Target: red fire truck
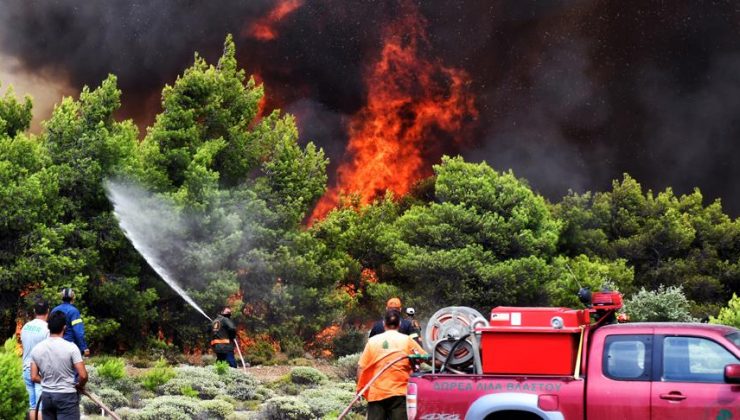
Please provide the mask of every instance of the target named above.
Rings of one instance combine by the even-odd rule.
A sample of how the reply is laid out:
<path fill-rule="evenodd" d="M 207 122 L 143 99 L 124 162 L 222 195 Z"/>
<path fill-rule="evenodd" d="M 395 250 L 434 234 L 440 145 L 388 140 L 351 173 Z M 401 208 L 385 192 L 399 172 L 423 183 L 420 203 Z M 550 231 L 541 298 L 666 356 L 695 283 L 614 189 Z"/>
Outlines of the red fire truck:
<path fill-rule="evenodd" d="M 488 320 L 475 311 L 464 307 L 443 308 L 431 318 L 425 330 L 425 344 L 437 363 L 433 371 L 412 376 L 408 385 L 407 404 L 408 418 L 414 420 L 484 419 L 489 420 L 514 419 L 535 420 L 576 419 L 740 419 L 740 330 L 727 326 L 679 323 L 646 323 L 614 324 L 614 311 L 621 307 L 621 295 L 615 292 L 593 293 L 593 301 L 588 309 L 496 307 Z"/>

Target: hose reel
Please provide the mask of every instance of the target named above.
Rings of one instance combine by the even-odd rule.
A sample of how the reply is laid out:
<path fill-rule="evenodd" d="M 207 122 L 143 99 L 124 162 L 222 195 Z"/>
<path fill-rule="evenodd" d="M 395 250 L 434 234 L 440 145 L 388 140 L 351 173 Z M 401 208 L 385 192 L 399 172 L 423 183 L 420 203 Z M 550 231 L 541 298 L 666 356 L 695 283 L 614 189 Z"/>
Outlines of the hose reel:
<path fill-rule="evenodd" d="M 453 372 L 461 373 L 474 365 L 476 371 L 481 370 L 480 353 L 478 338 L 475 334 L 475 327 L 488 326 L 488 321 L 477 310 L 467 307 L 453 306 L 440 309 L 431 317 L 427 323 L 424 334 L 424 340 L 425 350 L 441 363 L 444 369 L 448 369 Z"/>

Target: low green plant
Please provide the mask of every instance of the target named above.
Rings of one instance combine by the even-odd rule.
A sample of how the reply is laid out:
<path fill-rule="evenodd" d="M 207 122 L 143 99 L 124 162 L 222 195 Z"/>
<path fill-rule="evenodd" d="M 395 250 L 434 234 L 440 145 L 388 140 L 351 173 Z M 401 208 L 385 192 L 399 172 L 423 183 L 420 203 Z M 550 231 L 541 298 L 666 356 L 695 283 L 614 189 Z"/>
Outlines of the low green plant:
<path fill-rule="evenodd" d="M 160 386 L 166 383 L 176 376 L 176 372 L 164 359 L 160 359 L 153 368 L 142 376 L 142 387 L 151 391 L 155 391 Z"/>
<path fill-rule="evenodd" d="M 98 375 L 104 380 L 116 381 L 126 376 L 125 365 L 125 361 L 121 358 L 110 357 L 106 358 L 95 364 Z"/>
<path fill-rule="evenodd" d="M 266 401 L 261 412 L 262 417 L 268 420 L 304 420 L 316 418 L 307 404 L 299 398 L 292 396 L 281 396 L 272 398 Z"/>
<path fill-rule="evenodd" d="M 290 374 L 290 378 L 291 382 L 301 385 L 318 385 L 327 380 L 327 377 L 320 371 L 314 368 L 310 367 L 296 367 L 291 370 Z"/>
<path fill-rule="evenodd" d="M 223 361 L 218 361 L 213 365 L 216 373 L 220 376 L 222 376 L 226 374 L 230 368 L 230 367 L 227 362 Z"/>
<path fill-rule="evenodd" d="M 198 391 L 194 390 L 190 385 L 187 385 L 180 388 L 180 394 L 184 396 L 193 398 L 197 398 L 200 396 L 199 395 Z"/>
<path fill-rule="evenodd" d="M 713 324 L 721 324 L 735 327 L 736 328 L 740 328 L 740 298 L 734 292 L 732 298 L 728 302 L 727 306 L 721 309 L 717 317 L 710 317 L 709 322 Z"/>
<path fill-rule="evenodd" d="M 343 356 L 337 359 L 335 363 L 337 370 L 336 372 L 340 379 L 356 381 L 357 379 L 357 369 L 360 356 L 360 352 L 355 354 Z"/>
<path fill-rule="evenodd" d="M 338 415 L 352 400 L 354 396 L 353 392 L 341 389 L 330 387 L 320 387 L 322 388 L 307 389 L 299 395 L 299 398 L 309 406 L 314 416 L 318 418 L 324 418 L 331 414 Z"/>
<path fill-rule="evenodd" d="M 21 357 L 16 353 L 17 343 L 14 337 L 6 340 L 2 349 L 0 349 L 0 418 L 11 420 L 22 420 L 26 418 L 26 414 L 28 407 L 28 398 L 23 378 L 23 366 Z"/>
<path fill-rule="evenodd" d="M 234 412 L 234 406 L 228 402 L 223 400 L 217 399 L 212 400 L 200 401 L 201 411 L 200 415 L 208 419 L 217 419 L 222 420 Z"/>

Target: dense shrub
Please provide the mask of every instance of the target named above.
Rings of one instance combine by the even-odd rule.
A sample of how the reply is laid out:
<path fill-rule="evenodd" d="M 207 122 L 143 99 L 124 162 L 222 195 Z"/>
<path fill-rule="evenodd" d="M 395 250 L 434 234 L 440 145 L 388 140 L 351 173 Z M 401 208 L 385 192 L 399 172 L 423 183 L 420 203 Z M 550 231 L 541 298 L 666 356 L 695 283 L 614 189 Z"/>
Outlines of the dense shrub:
<path fill-rule="evenodd" d="M 290 374 L 290 378 L 291 382 L 301 385 L 317 385 L 327 380 L 327 377 L 323 373 L 316 369 L 311 367 L 296 367 L 291 370 Z"/>
<path fill-rule="evenodd" d="M 227 385 L 226 390 L 227 395 L 242 401 L 260 399 L 258 392 L 259 385 L 257 380 L 250 376 L 242 375 L 232 379 Z"/>
<path fill-rule="evenodd" d="M 275 351 L 271 344 L 266 341 L 257 341 L 254 345 L 247 349 L 244 355 L 245 360 L 252 365 L 256 365 L 269 364 L 274 361 Z"/>
<path fill-rule="evenodd" d="M 22 420 L 26 418 L 26 413 L 28 406 L 28 397 L 22 376 L 23 372 L 22 358 L 16 353 L 17 341 L 13 338 L 5 341 L 4 346 L 0 351 L 0 418 L 11 420 Z"/>
<path fill-rule="evenodd" d="M 684 294 L 681 287 L 672 286 L 667 288 L 661 285 L 656 291 L 648 291 L 643 288 L 625 302 L 624 309 L 631 321 L 640 322 L 662 322 L 666 321 L 687 322 L 692 322 L 697 321 L 689 313 L 690 303 Z"/>
<path fill-rule="evenodd" d="M 105 358 L 95 364 L 97 373 L 104 381 L 110 380 L 111 381 L 115 381 L 121 379 L 126 375 L 125 368 L 125 361 L 120 358 Z"/>
<path fill-rule="evenodd" d="M 286 354 L 288 358 L 295 358 L 300 357 L 304 355 L 304 342 L 298 337 L 290 337 L 283 339 L 280 343 L 282 352 Z"/>
<path fill-rule="evenodd" d="M 217 419 L 222 420 L 234 412 L 234 406 L 228 402 L 223 400 L 217 399 L 212 400 L 200 401 L 201 411 L 199 416 L 207 419 Z"/>
<path fill-rule="evenodd" d="M 154 391 L 160 386 L 166 383 L 176 376 L 175 370 L 167 364 L 165 360 L 161 359 L 152 369 L 142 376 L 142 386 L 150 391 Z"/>
<path fill-rule="evenodd" d="M 217 395 L 225 392 L 226 388 L 224 383 L 216 379 L 208 378 L 193 378 L 179 375 L 158 388 L 159 392 L 166 395 L 183 395 L 183 389 L 190 389 L 196 392 L 199 398 L 208 399 L 214 398 Z"/>
<path fill-rule="evenodd" d="M 267 420 L 300 420 L 315 419 L 310 407 L 303 401 L 296 397 L 289 396 L 273 397 L 266 401 L 261 412 L 262 416 Z"/>
<path fill-rule="evenodd" d="M 350 380 L 357 381 L 357 369 L 360 356 L 360 352 L 355 354 L 340 357 L 335 363 L 335 365 L 337 368 L 337 374 L 340 379 L 346 380 Z"/>
<path fill-rule="evenodd" d="M 732 299 L 728 302 L 727 307 L 722 308 L 719 313 L 717 317 L 710 317 L 710 323 L 717 324 L 721 324 L 735 327 L 740 329 L 740 298 L 734 292 Z"/>
<path fill-rule="evenodd" d="M 367 332 L 356 328 L 351 328 L 342 330 L 336 335 L 332 341 L 332 348 L 334 356 L 339 357 L 361 352 L 364 348 L 367 337 Z"/>
<path fill-rule="evenodd" d="M 192 398 L 176 396 L 161 396 L 144 402 L 144 408 L 137 413 L 133 418 L 137 420 L 189 420 L 203 410 L 199 401 Z"/>
<path fill-rule="evenodd" d="M 353 392 L 337 388 L 330 387 L 314 388 L 306 390 L 299 395 L 299 398 L 309 406 L 314 416 L 318 418 L 325 418 L 328 414 L 338 415 L 352 400 L 354 396 Z"/>
<path fill-rule="evenodd" d="M 129 405 L 129 402 L 123 394 L 119 390 L 103 388 L 95 392 L 95 393 L 104 404 L 114 411 L 119 408 L 124 407 Z M 101 409 L 90 399 L 85 396 L 82 400 L 83 411 L 88 414 L 96 414 L 101 412 Z"/>

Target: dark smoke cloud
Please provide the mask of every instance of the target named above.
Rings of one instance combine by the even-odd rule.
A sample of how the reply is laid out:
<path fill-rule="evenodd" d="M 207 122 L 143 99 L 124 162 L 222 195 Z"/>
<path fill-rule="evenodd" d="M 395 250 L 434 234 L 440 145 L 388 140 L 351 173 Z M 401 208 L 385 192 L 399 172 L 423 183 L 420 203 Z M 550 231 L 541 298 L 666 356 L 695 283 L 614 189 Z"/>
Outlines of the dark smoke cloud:
<path fill-rule="evenodd" d="M 671 185 L 681 194 L 698 185 L 709 199 L 720 197 L 731 214 L 740 215 L 740 169 L 732 162 L 740 153 L 740 60 L 740 8 L 731 2 L 678 1 L 666 2 L 622 1 L 557 1 L 453 2 L 437 0 L 417 3 L 428 23 L 430 54 L 469 73 L 480 113 L 474 138 L 463 149 L 440 137 L 429 155 L 463 152 L 468 159 L 485 159 L 500 169 L 512 168 L 553 200 L 569 190 L 603 190 L 624 172 L 632 173 L 645 187 L 661 190 Z M 344 154 L 346 120 L 363 106 L 366 93 L 363 75 L 381 47 L 381 28 L 399 11 L 395 1 L 307 1 L 276 26 L 278 38 L 265 42 L 250 38 L 245 29 L 275 6 L 273 1 L 176 2 L 171 0 L 122 2 L 34 1 L 12 0 L 0 4 L 0 55 L 15 57 L 30 74 L 52 70 L 64 73 L 71 87 L 97 83 L 110 72 L 117 74 L 124 93 L 124 114 L 146 125 L 158 108 L 158 91 L 191 63 L 194 50 L 212 60 L 218 56 L 226 32 L 236 35 L 240 62 L 249 72 L 259 74 L 265 84 L 270 108 L 281 107 L 297 114 L 302 135 L 324 147 L 335 165 Z"/>

